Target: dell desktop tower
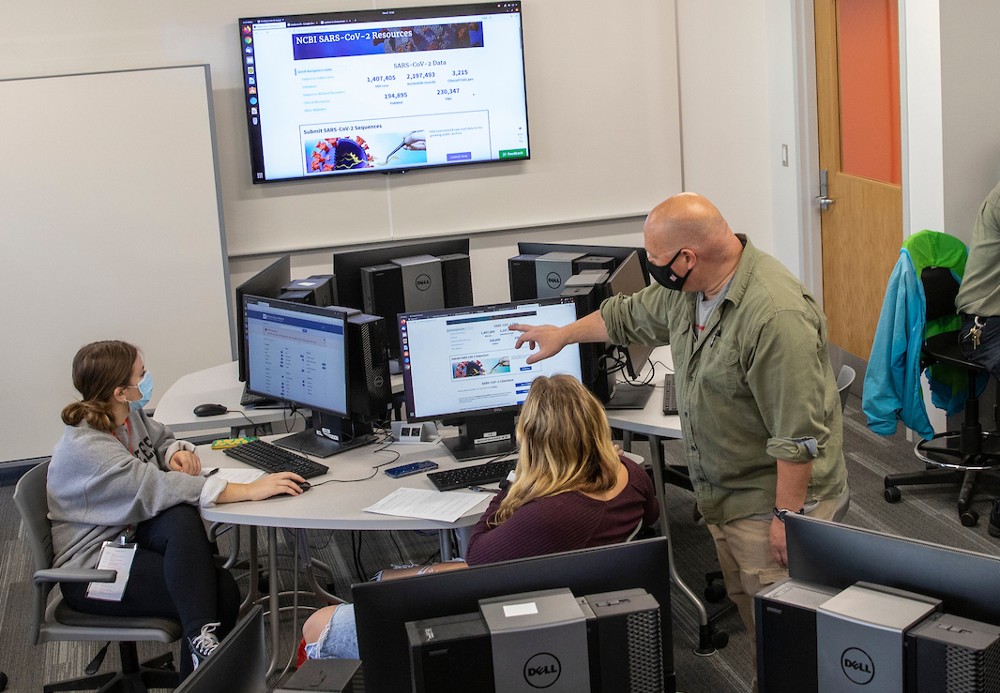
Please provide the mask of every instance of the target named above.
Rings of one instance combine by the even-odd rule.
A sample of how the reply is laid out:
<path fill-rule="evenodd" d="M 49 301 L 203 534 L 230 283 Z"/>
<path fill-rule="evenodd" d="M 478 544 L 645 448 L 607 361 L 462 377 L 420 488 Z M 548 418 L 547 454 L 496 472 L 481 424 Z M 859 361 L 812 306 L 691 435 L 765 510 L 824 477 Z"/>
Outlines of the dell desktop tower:
<path fill-rule="evenodd" d="M 535 254 L 523 254 L 508 259 L 509 291 L 511 301 L 529 300 L 538 298 L 536 283 L 535 263 L 539 256 Z"/>
<path fill-rule="evenodd" d="M 401 268 L 397 265 L 388 263 L 361 268 L 361 276 L 363 307 L 365 313 L 384 317 L 389 328 L 387 332 L 395 334 L 397 327 L 397 315 L 405 311 Z M 397 338 L 388 341 L 391 357 L 399 358 L 399 347 Z"/>
<path fill-rule="evenodd" d="M 439 256 L 443 282 L 445 308 L 462 307 L 474 305 L 470 256 L 461 252 Z"/>
<path fill-rule="evenodd" d="M 359 415 L 369 421 L 379 423 L 391 419 L 392 395 L 389 368 L 389 337 L 386 320 L 381 316 L 359 313 L 349 317 L 347 321 L 348 343 L 348 355 L 350 363 L 349 382 L 349 403 L 352 414 Z"/>
<path fill-rule="evenodd" d="M 441 260 L 433 255 L 419 255 L 409 257 L 395 258 L 390 261 L 401 268 L 401 280 L 405 307 L 407 312 L 442 309 L 445 305 Z"/>
<path fill-rule="evenodd" d="M 758 693 L 814 693 L 818 690 L 817 667 L 816 609 L 840 590 L 785 578 L 754 597 L 756 633 Z"/>
<path fill-rule="evenodd" d="M 1000 693 L 1000 627 L 944 613 L 935 613 L 907 632 L 905 640 L 906 693 Z"/>
<path fill-rule="evenodd" d="M 606 403 L 611 399 L 615 384 L 615 374 L 607 366 L 605 357 L 607 345 L 601 342 L 580 344 L 582 382 L 602 403 Z M 604 285 L 592 285 L 588 286 L 573 286 L 566 288 L 561 292 L 560 297 L 573 299 L 576 307 L 576 318 L 580 319 L 598 309 L 603 298 Z"/>

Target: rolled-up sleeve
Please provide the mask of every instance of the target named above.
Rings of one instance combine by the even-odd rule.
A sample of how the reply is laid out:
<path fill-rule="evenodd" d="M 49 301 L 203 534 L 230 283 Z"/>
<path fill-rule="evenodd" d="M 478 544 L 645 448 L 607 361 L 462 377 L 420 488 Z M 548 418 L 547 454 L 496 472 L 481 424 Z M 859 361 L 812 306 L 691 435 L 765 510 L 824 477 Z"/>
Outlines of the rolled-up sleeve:
<path fill-rule="evenodd" d="M 794 462 L 807 462 L 815 459 L 829 438 L 825 381 L 828 367 L 822 356 L 824 352 L 818 341 L 820 332 L 814 318 L 802 311 L 783 310 L 778 312 L 762 327 L 755 349 L 753 363 L 747 372 L 750 386 L 769 434 L 766 445 L 767 454 L 774 458 Z"/>

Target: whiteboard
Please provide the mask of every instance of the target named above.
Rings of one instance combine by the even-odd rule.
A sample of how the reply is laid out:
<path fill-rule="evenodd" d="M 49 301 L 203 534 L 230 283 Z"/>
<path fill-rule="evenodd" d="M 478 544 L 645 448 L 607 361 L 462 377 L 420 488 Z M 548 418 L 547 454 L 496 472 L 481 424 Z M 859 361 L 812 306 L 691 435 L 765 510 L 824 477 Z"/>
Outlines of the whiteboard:
<path fill-rule="evenodd" d="M 154 401 L 181 375 L 230 360 L 227 269 L 214 149 L 208 65 L 59 76 L 0 82 L 0 231 L 3 270 L 0 274 L 0 319 L 4 332 L 0 377 L 0 461 L 48 455 L 61 434 L 60 410 L 78 396 L 71 383 L 71 359 L 81 345 L 98 339 L 120 338 L 140 346 L 155 383 Z"/>

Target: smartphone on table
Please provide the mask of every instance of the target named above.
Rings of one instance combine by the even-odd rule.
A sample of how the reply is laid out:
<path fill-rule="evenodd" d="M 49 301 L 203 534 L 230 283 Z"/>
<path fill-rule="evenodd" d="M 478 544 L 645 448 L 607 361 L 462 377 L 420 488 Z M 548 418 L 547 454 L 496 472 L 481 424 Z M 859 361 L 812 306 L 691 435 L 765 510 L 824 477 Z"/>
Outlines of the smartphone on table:
<path fill-rule="evenodd" d="M 384 470 L 385 474 L 393 478 L 398 478 L 423 472 L 427 472 L 438 468 L 438 464 L 429 460 L 422 461 L 401 465 Z"/>

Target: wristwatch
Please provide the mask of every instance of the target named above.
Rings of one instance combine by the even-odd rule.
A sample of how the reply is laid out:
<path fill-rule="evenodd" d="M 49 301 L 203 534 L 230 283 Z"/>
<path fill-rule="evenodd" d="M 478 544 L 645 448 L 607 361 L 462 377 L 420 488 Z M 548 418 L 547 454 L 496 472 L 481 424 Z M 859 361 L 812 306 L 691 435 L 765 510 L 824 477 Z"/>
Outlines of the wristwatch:
<path fill-rule="evenodd" d="M 804 514 L 804 508 L 800 508 L 797 512 L 786 508 L 773 507 L 773 514 L 779 521 L 783 523 L 785 522 L 785 518 L 788 513 L 799 514 Z"/>

